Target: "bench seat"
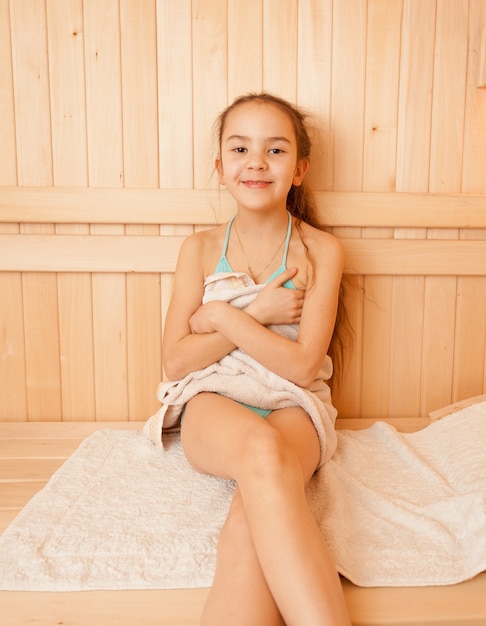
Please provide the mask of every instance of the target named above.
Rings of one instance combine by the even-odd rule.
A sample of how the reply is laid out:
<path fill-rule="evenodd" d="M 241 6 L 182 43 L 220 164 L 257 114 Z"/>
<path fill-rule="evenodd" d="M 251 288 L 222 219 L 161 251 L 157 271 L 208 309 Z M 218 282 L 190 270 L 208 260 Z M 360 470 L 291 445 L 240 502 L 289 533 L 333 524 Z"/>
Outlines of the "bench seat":
<path fill-rule="evenodd" d="M 191 589 L 187 590 L 148 590 L 69 592 L 12 592 L 0 591 L 1 622 L 7 626 L 68 624 L 72 626 L 85 626 L 89 624 L 102 624 L 106 626 L 131 626 L 135 624 L 147 626 L 196 626 L 208 589 Z M 142 422 L 2 422 L 0 426 L 0 531 L 1 533 L 30 498 L 46 484 L 52 474 L 78 446 L 82 440 L 100 428 L 141 429 Z M 471 580 L 454 586 L 409 588 L 360 588 L 346 580 L 342 581 L 347 602 L 354 626 L 477 626 L 486 624 L 486 572 Z M 426 426 L 430 420 L 426 418 L 399 418 L 386 420 L 404 432 L 412 432 Z M 338 419 L 337 427 L 355 429 L 369 427 L 375 419 Z"/>

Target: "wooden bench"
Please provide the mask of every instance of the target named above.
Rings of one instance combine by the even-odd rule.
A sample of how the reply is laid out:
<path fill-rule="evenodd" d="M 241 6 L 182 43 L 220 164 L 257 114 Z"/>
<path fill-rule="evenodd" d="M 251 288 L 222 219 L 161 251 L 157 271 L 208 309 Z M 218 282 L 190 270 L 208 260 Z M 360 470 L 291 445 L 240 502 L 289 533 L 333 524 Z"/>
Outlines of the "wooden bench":
<path fill-rule="evenodd" d="M 2 401 L 0 405 L 0 531 L 5 527 L 82 440 L 96 429 L 110 427 L 137 429 L 156 409 L 155 388 L 162 375 L 160 341 L 178 248 L 186 234 L 228 218 L 233 209 L 226 196 L 215 191 L 3 188 L 0 194 L 0 319 Z M 338 428 L 364 428 L 381 418 L 408 432 L 423 428 L 443 407 L 486 392 L 486 198 L 482 196 L 330 193 L 318 195 L 320 221 L 342 238 L 347 252 L 346 272 L 353 287 L 346 298 L 356 337 L 342 383 L 333 396 L 340 412 Z M 207 590 L 182 590 L 58 593 L 0 592 L 1 621 L 9 626 L 24 624 L 148 624 L 195 626 Z M 421 625 L 462 626 L 486 624 L 486 573 L 470 581 L 447 587 L 401 588 L 359 588 L 343 579 L 344 590 L 354 625 L 416 626 Z"/>

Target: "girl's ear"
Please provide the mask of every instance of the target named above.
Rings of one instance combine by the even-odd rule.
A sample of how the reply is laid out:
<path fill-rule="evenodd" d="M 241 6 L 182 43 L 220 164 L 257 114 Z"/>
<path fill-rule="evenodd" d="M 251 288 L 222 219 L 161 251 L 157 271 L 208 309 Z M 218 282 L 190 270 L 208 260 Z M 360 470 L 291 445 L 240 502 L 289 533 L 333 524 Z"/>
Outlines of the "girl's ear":
<path fill-rule="evenodd" d="M 222 163 L 220 156 L 215 159 L 215 169 L 217 170 L 219 177 L 221 186 L 225 184 Z"/>
<path fill-rule="evenodd" d="M 294 174 L 293 183 L 294 186 L 300 186 L 309 166 L 309 161 L 306 159 L 300 159 L 297 163 Z"/>

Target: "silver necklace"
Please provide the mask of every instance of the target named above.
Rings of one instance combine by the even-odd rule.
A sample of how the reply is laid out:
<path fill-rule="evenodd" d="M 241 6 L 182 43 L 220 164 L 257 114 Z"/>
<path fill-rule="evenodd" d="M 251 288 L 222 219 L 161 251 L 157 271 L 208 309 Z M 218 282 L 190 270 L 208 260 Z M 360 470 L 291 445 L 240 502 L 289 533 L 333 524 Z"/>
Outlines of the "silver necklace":
<path fill-rule="evenodd" d="M 287 235 L 286 231 L 282 240 L 279 244 L 273 255 L 263 269 L 256 275 L 251 267 L 243 246 L 238 230 L 237 225 L 235 220 L 234 222 L 235 232 L 242 252 L 247 265 L 248 272 L 255 282 L 257 281 L 260 276 L 264 273 L 274 260 L 277 254 L 285 241 Z"/>

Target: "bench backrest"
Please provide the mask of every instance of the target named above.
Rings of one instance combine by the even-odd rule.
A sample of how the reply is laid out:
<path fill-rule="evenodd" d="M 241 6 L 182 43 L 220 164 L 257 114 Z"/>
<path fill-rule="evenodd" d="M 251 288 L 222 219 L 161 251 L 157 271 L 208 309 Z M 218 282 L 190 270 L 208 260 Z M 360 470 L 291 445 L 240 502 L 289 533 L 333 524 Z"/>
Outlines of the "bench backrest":
<path fill-rule="evenodd" d="M 145 420 L 159 407 L 154 393 L 162 376 L 161 338 L 178 250 L 185 235 L 228 219 L 234 209 L 227 195 L 214 190 L 31 188 L 2 188 L 0 199 L 0 374 L 1 389 L 0 420 Z M 342 417 L 418 417 L 449 403 L 486 392 L 486 197 L 482 195 L 457 195 L 318 192 L 319 222 L 342 239 L 347 252 L 346 273 L 352 286 L 347 295 L 347 309 L 356 335 L 340 387 L 333 394 Z"/>

